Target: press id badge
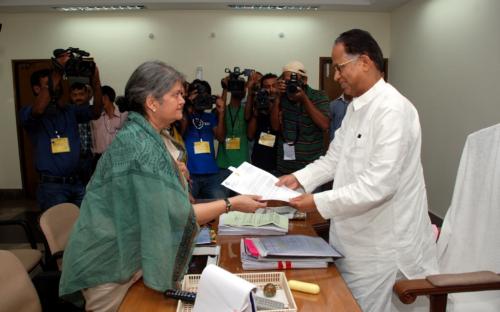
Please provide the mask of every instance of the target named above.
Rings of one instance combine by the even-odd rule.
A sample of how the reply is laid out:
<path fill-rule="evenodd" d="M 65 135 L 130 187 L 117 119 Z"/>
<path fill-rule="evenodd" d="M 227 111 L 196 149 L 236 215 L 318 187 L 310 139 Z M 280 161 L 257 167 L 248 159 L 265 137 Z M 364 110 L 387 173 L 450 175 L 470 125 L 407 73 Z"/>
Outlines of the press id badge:
<path fill-rule="evenodd" d="M 295 149 L 294 145 L 289 145 L 288 143 L 284 143 L 283 146 L 284 156 L 284 160 L 295 160 Z"/>
<path fill-rule="evenodd" d="M 276 136 L 272 134 L 264 132 L 261 132 L 260 137 L 258 143 L 265 146 L 272 147 L 274 146 L 276 138 Z"/>
<path fill-rule="evenodd" d="M 208 141 L 197 141 L 199 142 L 194 142 L 194 153 L 197 154 L 201 154 L 210 153 L 210 146 Z"/>
<path fill-rule="evenodd" d="M 53 154 L 70 152 L 70 150 L 69 141 L 67 137 L 60 137 L 56 138 L 51 138 L 51 151 Z"/>
<path fill-rule="evenodd" d="M 234 137 L 232 138 L 226 138 L 226 150 L 239 150 L 240 148 L 240 138 L 238 137 Z"/>

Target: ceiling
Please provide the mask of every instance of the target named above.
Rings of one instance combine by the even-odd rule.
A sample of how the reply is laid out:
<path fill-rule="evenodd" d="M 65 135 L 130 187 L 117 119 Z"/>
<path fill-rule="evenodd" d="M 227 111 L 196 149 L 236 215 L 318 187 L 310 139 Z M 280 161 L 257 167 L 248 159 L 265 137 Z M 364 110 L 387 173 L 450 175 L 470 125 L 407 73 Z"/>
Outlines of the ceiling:
<path fill-rule="evenodd" d="M 143 5 L 149 10 L 230 10 L 229 5 L 289 5 L 318 6 L 320 11 L 327 10 L 358 11 L 368 11 L 389 12 L 409 1 L 410 0 L 288 0 L 284 1 L 268 0 L 253 0 L 249 1 L 233 0 L 153 0 L 145 1 L 123 0 L 106 0 L 104 1 L 96 0 L 0 0 L 0 12 L 55 12 L 54 7 L 83 6 L 125 5 Z"/>

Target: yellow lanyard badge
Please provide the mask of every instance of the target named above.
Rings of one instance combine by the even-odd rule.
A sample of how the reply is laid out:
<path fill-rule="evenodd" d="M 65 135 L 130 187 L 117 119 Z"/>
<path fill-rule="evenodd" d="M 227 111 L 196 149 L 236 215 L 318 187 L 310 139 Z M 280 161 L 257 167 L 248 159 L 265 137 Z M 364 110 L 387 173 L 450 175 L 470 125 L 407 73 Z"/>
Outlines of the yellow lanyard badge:
<path fill-rule="evenodd" d="M 51 138 L 51 151 L 53 154 L 70 152 L 70 148 L 69 141 L 67 137 L 60 137 L 56 138 Z"/>
<path fill-rule="evenodd" d="M 226 149 L 229 150 L 239 150 L 240 148 L 240 138 L 238 137 L 235 137 L 231 138 L 226 138 Z"/>
<path fill-rule="evenodd" d="M 195 154 L 199 154 L 210 153 L 210 146 L 208 141 L 196 141 L 198 142 L 194 142 L 194 152 Z"/>
<path fill-rule="evenodd" d="M 264 132 L 261 132 L 260 137 L 258 143 L 265 146 L 272 147 L 274 146 L 276 138 L 276 136 L 272 134 Z"/>

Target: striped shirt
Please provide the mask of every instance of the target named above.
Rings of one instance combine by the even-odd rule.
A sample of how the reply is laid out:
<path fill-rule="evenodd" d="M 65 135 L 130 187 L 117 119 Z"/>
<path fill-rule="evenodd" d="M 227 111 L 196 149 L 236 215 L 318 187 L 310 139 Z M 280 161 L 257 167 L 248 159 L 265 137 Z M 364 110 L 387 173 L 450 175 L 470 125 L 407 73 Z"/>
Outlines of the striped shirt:
<path fill-rule="evenodd" d="M 278 139 L 277 168 L 280 173 L 287 174 L 294 172 L 301 169 L 318 158 L 325 153 L 325 148 L 323 145 L 323 131 L 313 121 L 302 104 L 294 103 L 290 102 L 286 97 L 281 97 L 281 107 L 283 128 L 282 135 Z M 315 107 L 327 117 L 329 116 L 329 101 L 327 96 L 322 92 L 306 86 L 305 90 L 308 97 Z M 294 145 L 295 151 L 295 160 L 284 160 L 284 156 L 283 145 L 285 142 Z"/>

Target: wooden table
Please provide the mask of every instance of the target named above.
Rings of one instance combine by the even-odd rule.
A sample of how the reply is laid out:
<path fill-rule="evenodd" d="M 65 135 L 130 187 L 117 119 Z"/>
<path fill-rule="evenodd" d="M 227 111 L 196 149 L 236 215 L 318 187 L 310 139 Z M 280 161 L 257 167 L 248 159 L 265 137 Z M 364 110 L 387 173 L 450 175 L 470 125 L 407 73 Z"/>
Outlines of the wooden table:
<path fill-rule="evenodd" d="M 315 283 L 320 286 L 321 291 L 318 295 L 314 295 L 293 291 L 292 292 L 299 311 L 305 311 L 309 312 L 320 311 L 344 311 L 352 312 L 361 311 L 358 305 L 344 281 L 333 264 L 327 268 L 319 269 L 306 269 L 286 270 L 285 273 L 288 280 L 292 279 Z M 122 304 L 119 311 L 122 312 L 151 311 L 172 312 L 176 311 L 177 304 L 177 300 L 171 299 L 167 299 L 160 293 L 146 287 L 141 279 L 131 287 Z M 219 263 L 221 267 L 233 273 L 254 272 L 256 271 L 243 271 L 240 258 L 240 236 L 218 236 L 217 243 L 221 245 L 221 253 Z M 321 216 L 314 214 L 308 217 L 306 221 L 293 221 L 290 223 L 289 234 L 295 234 L 317 235 L 311 226 L 322 221 Z"/>

